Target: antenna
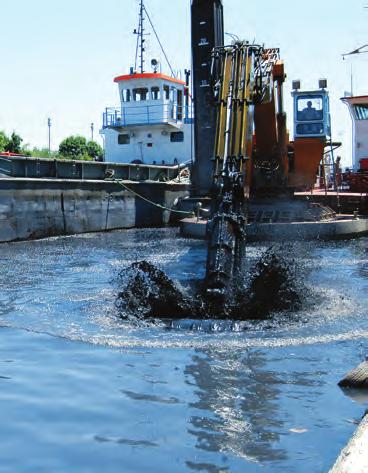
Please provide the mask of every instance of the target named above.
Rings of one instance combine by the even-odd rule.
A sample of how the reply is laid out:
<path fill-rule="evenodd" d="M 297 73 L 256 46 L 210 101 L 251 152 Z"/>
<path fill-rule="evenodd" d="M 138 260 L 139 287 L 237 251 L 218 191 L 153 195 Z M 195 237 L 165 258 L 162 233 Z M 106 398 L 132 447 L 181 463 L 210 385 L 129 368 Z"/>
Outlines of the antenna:
<path fill-rule="evenodd" d="M 355 95 L 353 93 L 353 67 L 352 63 L 350 64 L 351 68 L 350 72 L 351 88 L 351 96 Z"/>
<path fill-rule="evenodd" d="M 135 58 L 135 72 L 137 69 L 138 59 L 139 57 L 139 63 L 140 73 L 144 73 L 144 62 L 145 64 L 144 56 L 145 48 L 144 46 L 146 33 L 145 35 L 144 30 L 145 32 L 144 23 L 145 18 L 144 16 L 145 8 L 144 4 L 144 0 L 140 0 L 140 7 L 139 20 L 138 31 L 136 28 L 132 33 L 137 35 L 136 53 Z"/>
<path fill-rule="evenodd" d="M 152 21 L 148 12 L 145 6 L 143 6 L 143 8 L 145 12 L 155 36 L 163 54 L 168 65 L 170 69 L 172 76 L 172 77 L 176 77 L 173 70 L 169 60 L 165 51 L 158 35 Z"/>
<path fill-rule="evenodd" d="M 343 60 L 346 56 L 358 54 L 363 54 L 368 53 L 368 44 L 366 44 L 348 53 L 342 54 L 343 58 Z"/>
<path fill-rule="evenodd" d="M 137 69 L 138 62 L 140 62 L 140 73 L 144 73 L 144 67 L 145 61 L 144 57 L 145 47 L 145 36 L 149 36 L 149 33 L 145 33 L 144 22 L 147 18 L 159 45 L 172 74 L 173 77 L 176 77 L 162 44 L 154 26 L 150 16 L 144 4 L 144 0 L 139 0 L 140 8 L 138 29 L 134 29 L 133 34 L 137 35 L 136 51 L 135 60 L 135 73 Z M 158 69 L 158 63 L 157 66 Z"/>

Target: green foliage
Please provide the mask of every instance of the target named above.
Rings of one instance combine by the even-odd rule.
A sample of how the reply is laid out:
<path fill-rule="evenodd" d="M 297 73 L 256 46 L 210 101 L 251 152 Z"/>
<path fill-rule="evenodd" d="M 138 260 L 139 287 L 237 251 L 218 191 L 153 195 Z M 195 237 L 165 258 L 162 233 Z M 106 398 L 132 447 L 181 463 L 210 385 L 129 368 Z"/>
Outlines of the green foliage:
<path fill-rule="evenodd" d="M 0 152 L 2 152 L 6 151 L 6 148 L 9 142 L 9 140 L 5 133 L 2 131 L 0 131 Z"/>
<path fill-rule="evenodd" d="M 69 159 L 73 159 L 77 160 L 82 158 L 86 151 L 86 139 L 81 136 L 70 136 L 62 141 L 59 146 L 59 152 L 62 157 Z"/>
<path fill-rule="evenodd" d="M 0 152 L 7 152 L 20 154 L 25 155 L 30 155 L 30 153 L 27 149 L 27 146 L 22 146 L 23 139 L 14 130 L 10 137 L 6 135 L 5 131 L 0 131 Z"/>
<path fill-rule="evenodd" d="M 23 147 L 21 151 L 21 153 L 23 156 L 30 157 L 32 156 L 32 151 L 27 148 L 28 147 Z"/>
<path fill-rule="evenodd" d="M 23 150 L 22 145 L 23 140 L 18 134 L 13 131 L 13 132 L 6 146 L 5 147 L 5 151 L 7 151 L 11 153 L 16 153 L 21 154 Z"/>
<path fill-rule="evenodd" d="M 101 160 L 103 156 L 103 150 L 102 148 L 97 142 L 93 141 L 88 141 L 86 145 L 86 150 L 88 155 L 93 159 L 97 161 Z"/>
<path fill-rule="evenodd" d="M 102 157 L 103 153 L 102 149 L 99 144 L 93 141 L 87 142 L 85 138 L 81 136 L 70 136 L 62 141 L 59 146 L 59 154 L 61 159 L 86 160 L 93 160 L 98 159 Z"/>
<path fill-rule="evenodd" d="M 34 147 L 31 152 L 31 156 L 34 157 L 43 158 L 58 159 L 59 156 L 57 152 L 55 151 L 51 151 L 50 154 L 48 148 L 40 148 Z"/>
<path fill-rule="evenodd" d="M 0 131 L 0 152 L 7 152 L 21 154 L 25 156 L 29 156 L 41 158 L 60 159 L 83 160 L 98 160 L 102 159 L 103 151 L 100 145 L 94 141 L 87 141 L 83 136 L 71 136 L 63 140 L 60 144 L 59 151 L 49 151 L 48 148 L 39 148 L 35 147 L 30 151 L 27 144 L 22 146 L 23 140 L 14 130 L 9 138 L 4 131 Z"/>

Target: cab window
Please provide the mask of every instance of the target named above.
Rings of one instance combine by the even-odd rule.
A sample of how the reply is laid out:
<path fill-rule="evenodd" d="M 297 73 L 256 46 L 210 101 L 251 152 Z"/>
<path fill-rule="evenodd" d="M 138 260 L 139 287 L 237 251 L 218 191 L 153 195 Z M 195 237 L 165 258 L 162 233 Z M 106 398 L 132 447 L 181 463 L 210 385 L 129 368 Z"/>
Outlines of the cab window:
<path fill-rule="evenodd" d="M 319 120 L 323 120 L 323 101 L 321 96 L 309 95 L 305 95 L 297 98 L 297 120 L 300 121 L 307 122 Z"/>
<path fill-rule="evenodd" d="M 148 88 L 135 88 L 137 89 L 133 89 L 133 99 L 138 102 L 140 101 L 144 101 L 148 100 Z"/>
<path fill-rule="evenodd" d="M 297 134 L 300 135 L 324 135 L 324 127 L 323 122 L 316 122 L 314 123 L 301 123 L 297 124 L 296 129 Z"/>
<path fill-rule="evenodd" d="M 165 100 L 169 100 L 170 98 L 170 87 L 168 85 L 164 85 L 163 87 L 164 95 Z"/>
<path fill-rule="evenodd" d="M 170 90 L 170 100 L 171 102 L 175 102 L 177 97 L 177 89 L 175 87 L 171 87 Z"/>
<path fill-rule="evenodd" d="M 152 100 L 160 100 L 161 98 L 160 88 L 158 87 L 152 87 L 151 90 L 151 96 Z"/>
<path fill-rule="evenodd" d="M 182 90 L 177 89 L 177 98 L 178 112 L 177 116 L 178 120 L 182 120 L 183 116 L 183 109 L 182 105 L 183 101 L 183 94 Z"/>
<path fill-rule="evenodd" d="M 122 96 L 123 102 L 130 102 L 131 100 L 131 93 L 130 89 L 124 89 L 122 92 Z"/>

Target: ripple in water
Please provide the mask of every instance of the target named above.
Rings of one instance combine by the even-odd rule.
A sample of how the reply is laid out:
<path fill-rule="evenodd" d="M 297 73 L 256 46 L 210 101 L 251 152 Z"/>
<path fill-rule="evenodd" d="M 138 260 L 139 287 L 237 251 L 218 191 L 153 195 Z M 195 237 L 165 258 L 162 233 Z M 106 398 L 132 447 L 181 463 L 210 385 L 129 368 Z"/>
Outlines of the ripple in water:
<path fill-rule="evenodd" d="M 283 244 L 268 251 L 266 244 L 250 244 L 247 250 L 248 270 L 245 276 L 238 313 L 230 303 L 223 312 L 208 310 L 201 299 L 200 280 L 203 276 L 206 248 L 201 242 L 177 238 L 174 229 L 162 230 L 137 230 L 38 242 L 24 242 L 0 247 L 1 275 L 0 326 L 17 328 L 97 345 L 125 348 L 190 348 L 219 347 L 241 349 L 249 347 L 277 347 L 351 340 L 368 339 L 367 294 L 368 240 Z M 159 267 L 166 279 L 167 291 L 172 289 L 172 297 L 169 304 L 162 299 L 158 286 L 142 285 L 138 298 L 132 284 L 129 298 L 124 291 L 138 273 L 146 283 L 147 272 L 132 263 L 140 260 L 150 261 L 154 273 Z M 286 276 L 278 279 L 286 284 L 266 284 L 268 278 L 259 278 L 254 269 L 258 265 L 261 274 L 271 273 L 275 262 L 287 271 L 277 269 L 276 274 Z M 182 300 L 181 312 L 176 309 L 178 295 Z M 276 258 L 271 265 L 265 264 L 268 258 Z M 255 297 L 250 289 L 254 281 Z M 163 301 L 166 317 L 161 310 Z"/>

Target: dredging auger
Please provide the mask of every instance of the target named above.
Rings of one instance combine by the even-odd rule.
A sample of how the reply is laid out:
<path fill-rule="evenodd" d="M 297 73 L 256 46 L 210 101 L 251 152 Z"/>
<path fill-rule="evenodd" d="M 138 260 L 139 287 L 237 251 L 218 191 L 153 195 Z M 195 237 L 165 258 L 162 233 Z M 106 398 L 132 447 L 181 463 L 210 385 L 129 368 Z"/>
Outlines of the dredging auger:
<path fill-rule="evenodd" d="M 271 104 L 270 111 L 274 113 L 275 83 L 280 88 L 284 79 L 283 70 L 280 62 L 278 49 L 266 50 L 259 46 L 243 42 L 237 42 L 230 46 L 215 48 L 212 55 L 212 70 L 214 96 L 217 112 L 217 122 L 216 126 L 211 219 L 208 227 L 209 239 L 206 270 L 206 290 L 209 295 L 225 297 L 229 285 L 243 272 L 246 241 L 246 226 L 248 218 L 248 206 L 251 184 L 251 158 L 252 152 L 254 111 L 258 105 Z M 287 150 L 284 130 L 279 129 L 274 138 L 272 158 L 263 163 L 263 168 L 267 170 L 275 191 L 283 184 L 283 166 Z M 278 119 L 279 126 L 285 126 L 285 122 Z M 281 102 L 277 104 L 281 111 Z"/>

